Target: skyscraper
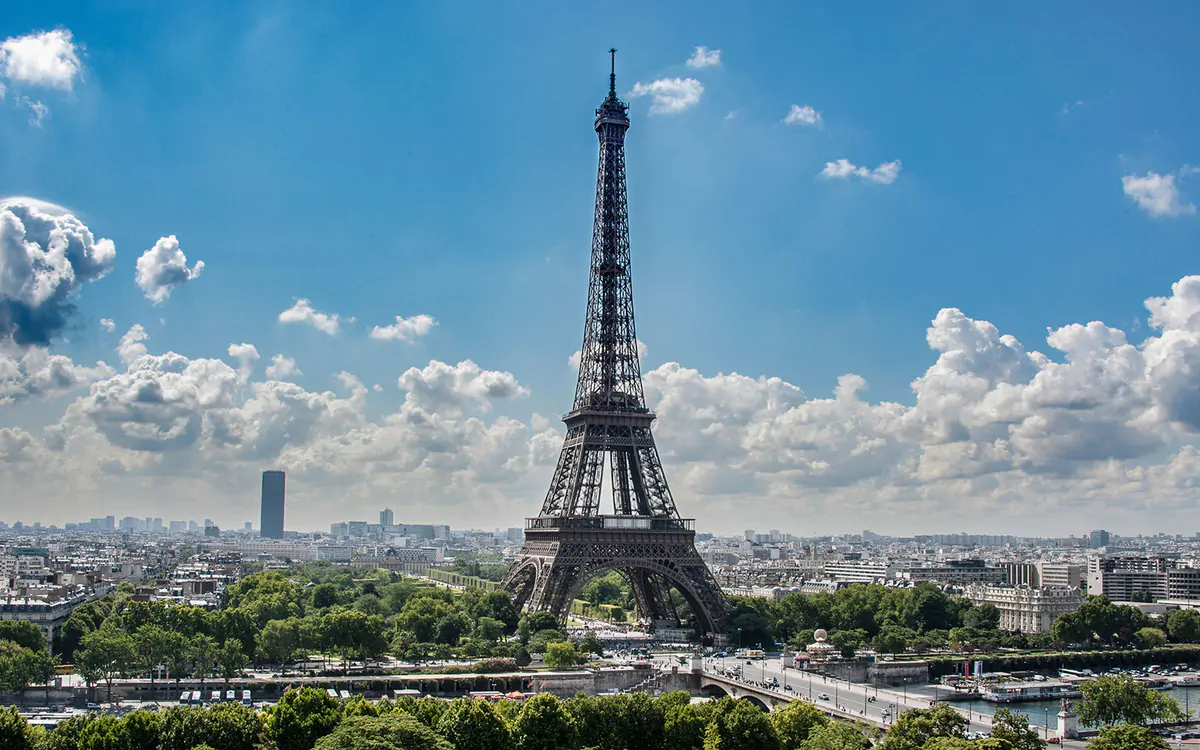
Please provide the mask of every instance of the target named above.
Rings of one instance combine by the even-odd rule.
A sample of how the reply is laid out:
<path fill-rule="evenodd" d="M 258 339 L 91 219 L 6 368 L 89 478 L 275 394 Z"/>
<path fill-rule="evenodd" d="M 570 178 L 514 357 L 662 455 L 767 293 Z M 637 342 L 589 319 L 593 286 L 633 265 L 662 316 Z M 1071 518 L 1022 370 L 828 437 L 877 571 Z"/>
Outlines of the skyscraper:
<path fill-rule="evenodd" d="M 260 537 L 265 538 L 282 539 L 284 526 L 285 482 L 285 473 L 281 471 L 270 471 L 263 471 L 262 478 Z"/>
<path fill-rule="evenodd" d="M 394 515 L 392 509 L 385 509 L 379 512 L 379 524 L 384 527 L 389 527 L 394 525 Z"/>

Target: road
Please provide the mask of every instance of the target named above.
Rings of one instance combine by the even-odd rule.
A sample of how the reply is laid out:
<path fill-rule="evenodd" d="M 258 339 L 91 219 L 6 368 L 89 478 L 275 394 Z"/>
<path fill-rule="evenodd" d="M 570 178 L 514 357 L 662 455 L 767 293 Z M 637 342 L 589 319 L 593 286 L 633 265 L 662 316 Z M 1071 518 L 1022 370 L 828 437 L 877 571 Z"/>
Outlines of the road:
<path fill-rule="evenodd" d="M 888 725 L 899 713 L 916 708 L 929 708 L 929 700 L 908 694 L 904 689 L 879 688 L 812 674 L 791 668 L 782 669 L 778 658 L 748 659 L 726 658 L 705 658 L 705 671 L 732 670 L 740 665 L 743 681 L 766 683 L 773 679 L 778 681 L 780 692 L 819 704 L 838 706 L 844 710 Z M 969 732 L 991 732 L 991 716 L 972 711 L 960 711 L 969 720 Z M 819 697 L 823 694 L 828 695 L 828 701 Z"/>

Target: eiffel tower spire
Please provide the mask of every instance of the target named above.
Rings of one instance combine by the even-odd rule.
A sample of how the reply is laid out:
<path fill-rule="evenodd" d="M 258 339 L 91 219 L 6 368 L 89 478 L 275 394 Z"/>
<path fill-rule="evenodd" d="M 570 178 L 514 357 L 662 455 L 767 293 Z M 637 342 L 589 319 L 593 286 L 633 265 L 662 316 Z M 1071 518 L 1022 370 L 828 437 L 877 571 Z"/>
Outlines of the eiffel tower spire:
<path fill-rule="evenodd" d="M 679 518 L 651 431 L 656 415 L 646 407 L 637 346 L 630 258 L 624 143 L 630 124 L 627 105 L 616 95 L 615 52 L 612 48 L 608 95 L 594 113 L 599 149 L 587 308 L 576 391 L 572 410 L 563 417 L 568 432 L 539 517 L 527 519 L 526 542 L 521 558 L 512 566 L 504 584 L 524 606 L 551 611 L 561 618 L 582 586 L 595 574 L 617 569 L 630 581 L 641 615 L 654 619 L 677 618 L 668 591 L 673 586 L 684 595 L 702 632 L 713 632 L 724 614 L 724 604 L 714 579 L 695 549 L 692 520 Z M 607 472 L 612 498 L 610 515 L 602 511 L 602 491 Z"/>

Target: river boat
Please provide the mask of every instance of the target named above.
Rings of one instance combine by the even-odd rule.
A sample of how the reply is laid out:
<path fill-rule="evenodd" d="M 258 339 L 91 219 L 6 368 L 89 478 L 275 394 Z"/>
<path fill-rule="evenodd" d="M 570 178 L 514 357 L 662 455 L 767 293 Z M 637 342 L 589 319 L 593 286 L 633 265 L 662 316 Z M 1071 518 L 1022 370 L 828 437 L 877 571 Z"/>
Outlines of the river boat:
<path fill-rule="evenodd" d="M 1080 697 L 1081 693 L 1076 687 L 1065 682 L 1053 681 L 1029 681 L 1025 682 L 1002 682 L 983 686 L 980 699 L 994 703 L 1008 703 L 1057 700 Z"/>

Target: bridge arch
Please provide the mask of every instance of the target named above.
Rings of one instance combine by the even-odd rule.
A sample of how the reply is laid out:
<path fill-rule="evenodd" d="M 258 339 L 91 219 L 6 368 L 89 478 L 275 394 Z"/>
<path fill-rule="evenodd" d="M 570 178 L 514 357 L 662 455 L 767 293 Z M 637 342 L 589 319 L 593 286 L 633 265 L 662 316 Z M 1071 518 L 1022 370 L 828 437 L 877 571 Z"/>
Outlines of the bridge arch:
<path fill-rule="evenodd" d="M 720 685 L 713 683 L 711 683 L 706 685 L 702 686 L 701 691 L 702 694 L 707 697 L 716 699 L 717 698 L 729 697 L 729 693 Z"/>
<path fill-rule="evenodd" d="M 771 708 L 767 705 L 768 704 L 750 692 L 740 696 L 740 699 L 744 699 L 764 712 L 770 712 Z"/>

